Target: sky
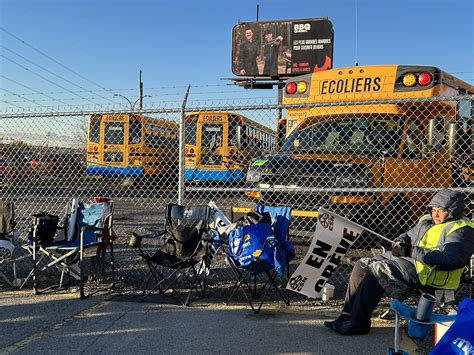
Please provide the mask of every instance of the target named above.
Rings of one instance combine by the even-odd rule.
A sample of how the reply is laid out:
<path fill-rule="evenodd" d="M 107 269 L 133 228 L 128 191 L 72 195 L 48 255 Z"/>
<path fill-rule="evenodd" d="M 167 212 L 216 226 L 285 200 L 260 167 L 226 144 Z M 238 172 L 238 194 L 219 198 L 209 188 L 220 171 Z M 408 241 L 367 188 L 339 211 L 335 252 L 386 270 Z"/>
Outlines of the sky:
<path fill-rule="evenodd" d="M 334 28 L 333 67 L 378 64 L 399 64 L 434 65 L 474 85 L 474 5 L 472 0 L 284 0 L 199 0 L 0 0 L 0 113 L 22 108 L 69 105 L 127 105 L 124 98 L 113 96 L 117 94 L 127 97 L 133 103 L 137 97 L 140 69 L 144 86 L 144 94 L 153 97 L 144 99 L 150 104 L 182 99 L 187 85 L 191 85 L 191 93 L 195 95 L 232 97 L 262 97 L 275 95 L 269 90 L 245 90 L 222 78 L 234 78 L 231 68 L 231 50 L 232 28 L 239 22 L 252 22 L 256 20 L 258 3 L 260 21 L 328 17 Z"/>

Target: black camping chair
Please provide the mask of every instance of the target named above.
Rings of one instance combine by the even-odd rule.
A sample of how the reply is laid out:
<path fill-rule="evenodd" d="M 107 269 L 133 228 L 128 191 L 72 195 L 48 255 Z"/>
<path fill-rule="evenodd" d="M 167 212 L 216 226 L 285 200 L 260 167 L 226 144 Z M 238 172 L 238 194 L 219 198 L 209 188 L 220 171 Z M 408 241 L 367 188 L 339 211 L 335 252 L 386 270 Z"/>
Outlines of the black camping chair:
<path fill-rule="evenodd" d="M 189 291 L 184 303 L 178 294 L 177 297 L 182 304 L 188 306 L 194 290 L 200 297 L 205 297 L 206 278 L 211 259 L 209 257 L 213 250 L 213 236 L 210 232 L 209 225 L 212 209 L 208 206 L 195 206 L 187 207 L 175 204 L 168 204 L 165 211 L 165 231 L 144 236 L 133 233 L 129 243 L 129 247 L 138 247 L 141 255 L 147 263 L 150 274 L 144 285 L 142 301 L 156 290 L 163 294 L 182 278 L 189 284 Z M 161 237 L 161 246 L 151 255 L 144 252 L 141 247 L 141 242 L 144 237 Z M 150 288 L 147 287 L 154 281 L 155 285 Z"/>
<path fill-rule="evenodd" d="M 63 227 L 58 226 L 59 217 L 43 212 L 34 215 L 33 223 L 30 233 L 28 243 L 22 247 L 32 256 L 33 268 L 20 287 L 23 287 L 31 277 L 33 281 L 33 293 L 37 294 L 53 288 L 62 288 L 74 279 L 79 281 L 80 299 L 87 298 L 84 288 L 86 266 L 84 262 L 86 257 L 92 257 L 88 281 L 101 282 L 108 281 L 105 275 L 106 266 L 105 262 L 107 249 L 110 250 L 110 266 L 112 277 L 112 283 L 106 287 L 115 287 L 115 276 L 113 246 L 115 235 L 112 229 L 113 219 L 113 202 L 103 198 L 99 202 L 81 203 L 76 200 L 66 206 L 66 210 Z M 47 277 L 51 270 L 57 270 L 60 274 L 59 283 L 42 289 L 39 288 L 39 276 Z"/>
<path fill-rule="evenodd" d="M 16 251 L 15 229 L 16 221 L 15 223 L 14 203 L 8 200 L 0 200 L 0 280 L 3 280 L 9 287 L 19 286 L 17 283 L 18 279 L 16 278 L 15 249 Z M 6 269 L 8 265 L 12 265 L 12 271 Z M 8 276 L 11 274 L 13 275 L 13 280 Z"/>
<path fill-rule="evenodd" d="M 253 243 L 247 238 L 253 238 L 253 235 L 247 234 L 250 230 L 246 230 L 244 226 L 234 232 L 242 239 L 239 241 L 229 237 L 229 248 L 222 250 L 232 270 L 235 277 L 235 281 L 225 302 L 228 306 L 238 289 L 242 289 L 245 297 L 254 314 L 258 314 L 271 289 L 277 290 L 276 292 L 286 305 L 289 305 L 289 291 L 285 296 L 276 281 L 278 276 L 284 276 L 286 269 L 286 275 L 288 279 L 288 270 L 289 263 L 295 256 L 294 249 L 288 238 L 291 215 L 291 207 L 272 207 L 258 204 L 256 207 L 256 212 L 263 215 L 268 213 L 271 220 L 271 229 L 268 231 L 268 227 L 258 228 L 256 233 L 261 233 L 259 240 L 252 248 L 256 250 L 250 255 L 244 257 L 242 251 L 246 243 Z M 257 275 L 263 275 L 263 285 L 257 287 Z M 253 305 L 252 298 L 260 300 L 258 306 Z M 241 246 L 236 246 L 236 242 Z"/>

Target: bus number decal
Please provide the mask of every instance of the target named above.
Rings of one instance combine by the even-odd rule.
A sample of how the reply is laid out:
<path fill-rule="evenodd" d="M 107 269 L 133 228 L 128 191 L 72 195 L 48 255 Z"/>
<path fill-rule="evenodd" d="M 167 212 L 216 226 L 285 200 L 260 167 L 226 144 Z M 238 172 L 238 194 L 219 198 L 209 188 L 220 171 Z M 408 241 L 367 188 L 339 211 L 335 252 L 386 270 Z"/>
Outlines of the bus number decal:
<path fill-rule="evenodd" d="M 372 78 L 368 77 L 369 78 L 354 78 L 350 79 L 330 80 L 326 80 L 322 81 L 320 95 L 339 93 L 369 92 L 376 92 L 381 90 L 381 77 L 376 77 Z"/>

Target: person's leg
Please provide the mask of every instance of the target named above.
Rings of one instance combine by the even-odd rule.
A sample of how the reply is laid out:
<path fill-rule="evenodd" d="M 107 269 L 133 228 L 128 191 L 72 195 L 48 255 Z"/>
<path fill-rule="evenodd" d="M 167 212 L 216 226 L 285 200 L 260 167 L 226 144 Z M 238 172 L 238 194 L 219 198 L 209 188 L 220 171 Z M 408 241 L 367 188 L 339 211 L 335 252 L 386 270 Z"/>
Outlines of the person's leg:
<path fill-rule="evenodd" d="M 346 297 L 345 295 L 344 305 L 341 314 L 335 320 L 329 321 L 325 321 L 324 324 L 327 327 L 334 329 L 335 323 L 346 321 L 351 318 L 351 310 L 353 306 L 355 295 L 358 287 L 367 272 L 367 269 L 364 264 L 358 261 L 354 265 L 350 277 L 346 291 Z"/>
<path fill-rule="evenodd" d="M 356 294 L 353 300 L 351 312 L 351 320 L 353 324 L 361 326 L 370 325 L 370 320 L 372 313 L 384 295 L 385 291 L 379 283 L 374 275 L 369 270 L 366 274 L 359 286 Z"/>
<path fill-rule="evenodd" d="M 368 270 L 366 266 L 359 260 L 355 263 L 350 276 L 346 292 L 342 314 L 351 315 L 351 311 L 353 307 L 354 303 L 355 296 L 360 284 L 364 278 Z"/>
<path fill-rule="evenodd" d="M 373 311 L 380 301 L 385 292 L 384 290 L 375 277 L 369 270 L 365 275 L 352 298 L 351 318 L 349 320 L 335 323 L 332 328 L 337 332 L 344 335 L 366 334 L 370 331 L 371 325 L 370 319 Z"/>

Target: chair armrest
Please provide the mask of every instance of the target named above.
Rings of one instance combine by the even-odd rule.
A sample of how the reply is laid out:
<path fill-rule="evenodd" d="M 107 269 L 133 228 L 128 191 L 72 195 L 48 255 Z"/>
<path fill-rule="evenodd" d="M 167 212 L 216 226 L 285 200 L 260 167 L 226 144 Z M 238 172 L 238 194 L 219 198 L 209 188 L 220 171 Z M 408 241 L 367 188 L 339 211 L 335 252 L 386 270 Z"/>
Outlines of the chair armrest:
<path fill-rule="evenodd" d="M 102 231 L 108 228 L 103 228 L 92 226 L 83 226 L 82 228 L 81 226 L 81 231 Z"/>

